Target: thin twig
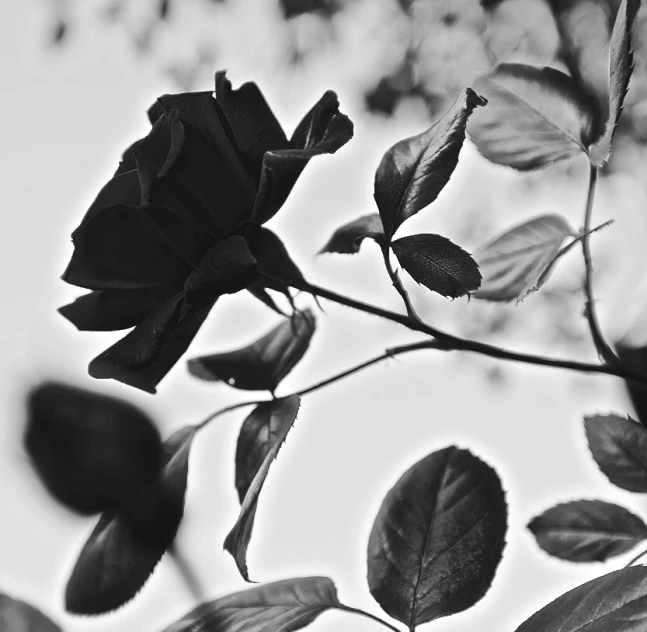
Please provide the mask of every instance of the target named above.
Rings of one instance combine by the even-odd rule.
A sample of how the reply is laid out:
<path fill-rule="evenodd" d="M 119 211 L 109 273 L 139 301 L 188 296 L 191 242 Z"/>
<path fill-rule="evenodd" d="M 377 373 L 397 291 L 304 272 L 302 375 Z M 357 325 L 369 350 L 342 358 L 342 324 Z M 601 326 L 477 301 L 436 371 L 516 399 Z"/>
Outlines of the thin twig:
<path fill-rule="evenodd" d="M 395 313 L 373 305 L 365 303 L 309 283 L 295 281 L 290 283 L 296 288 L 314 295 L 363 312 L 371 314 L 402 325 L 413 331 L 424 333 L 442 343 L 442 348 L 448 350 L 460 350 L 479 354 L 503 360 L 535 365 L 559 368 L 580 372 L 602 374 L 619 377 L 643 387 L 647 387 L 647 376 L 635 372 L 619 365 L 599 364 L 594 364 L 516 352 L 497 346 L 466 339 L 448 333 L 423 323 L 416 322 L 407 316 Z"/>
<path fill-rule="evenodd" d="M 339 605 L 338 609 L 351 613 L 357 614 L 366 617 L 379 623 L 386 627 L 395 632 L 400 632 L 400 630 L 391 624 L 378 617 L 377 616 L 363 610 L 343 605 Z"/>
<path fill-rule="evenodd" d="M 409 296 L 400 279 L 397 273 L 393 268 L 390 257 L 390 249 L 387 243 L 382 248 L 382 252 L 385 265 L 388 274 L 391 280 L 393 286 L 400 295 L 403 300 L 407 314 L 412 320 L 421 323 L 423 322 L 415 311 Z"/>
<path fill-rule="evenodd" d="M 593 264 L 589 238 L 591 233 L 592 214 L 598 175 L 598 168 L 591 163 L 585 212 L 583 232 L 584 234 L 581 240 L 585 267 L 584 290 L 586 299 L 585 308 L 585 314 L 594 344 L 601 360 L 611 365 L 620 366 L 620 361 L 606 341 L 603 335 L 597 318 L 593 288 Z"/>
<path fill-rule="evenodd" d="M 192 567 L 184 558 L 177 546 L 176 541 L 169 547 L 168 552 L 174 563 L 185 584 L 198 606 L 200 606 L 207 600 L 205 596 L 200 582 Z"/>

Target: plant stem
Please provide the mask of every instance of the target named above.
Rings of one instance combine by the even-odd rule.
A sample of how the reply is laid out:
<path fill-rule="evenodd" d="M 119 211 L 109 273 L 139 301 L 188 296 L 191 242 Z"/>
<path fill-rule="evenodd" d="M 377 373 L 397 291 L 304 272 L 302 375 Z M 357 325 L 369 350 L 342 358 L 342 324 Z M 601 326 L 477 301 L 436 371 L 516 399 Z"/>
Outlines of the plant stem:
<path fill-rule="evenodd" d="M 180 574 L 188 590 L 199 606 L 203 604 L 206 600 L 198 578 L 190 565 L 185 559 L 177 547 L 176 541 L 169 547 L 168 552 Z"/>
<path fill-rule="evenodd" d="M 310 386 L 290 394 L 285 397 L 295 395 L 304 396 L 332 384 L 373 365 L 401 354 L 424 349 L 444 349 L 443 344 L 434 340 L 430 340 L 394 347 L 387 349 L 381 354 L 330 377 L 315 383 Z M 195 426 L 198 431 L 207 425 L 216 418 L 222 415 L 239 409 L 247 406 L 258 405 L 270 401 L 270 399 L 264 400 L 253 400 L 239 403 L 223 408 L 211 414 Z"/>
<path fill-rule="evenodd" d="M 625 566 L 625 568 L 627 568 L 631 566 L 636 562 L 642 557 L 646 555 L 647 555 L 647 550 L 643 550 L 643 551 L 630 560 Z"/>
<path fill-rule="evenodd" d="M 593 288 L 593 264 L 589 238 L 591 232 L 592 214 L 598 175 L 598 168 L 590 163 L 589 181 L 585 211 L 583 231 L 584 235 L 581 241 L 585 268 L 584 291 L 586 299 L 585 306 L 585 314 L 594 344 L 601 360 L 611 365 L 620 366 L 619 360 L 604 338 L 597 318 Z"/>
<path fill-rule="evenodd" d="M 460 350 L 479 354 L 503 360 L 565 369 L 579 372 L 604 374 L 619 377 L 632 382 L 643 387 L 647 387 L 647 376 L 635 372 L 619 365 L 599 364 L 593 364 L 516 352 L 492 345 L 462 338 L 445 332 L 423 323 L 415 321 L 407 316 L 395 313 L 370 304 L 364 303 L 318 286 L 305 282 L 291 281 L 293 287 L 339 304 L 395 322 L 413 331 L 424 333 L 442 343 L 442 348 L 446 350 Z"/>
<path fill-rule="evenodd" d="M 415 310 L 411 302 L 410 298 L 397 273 L 393 268 L 390 257 L 390 249 L 388 244 L 382 246 L 382 252 L 385 265 L 388 274 L 391 280 L 393 286 L 402 298 L 409 318 L 418 322 L 422 322 Z"/>
<path fill-rule="evenodd" d="M 351 613 L 357 614 L 366 617 L 379 623 L 386 627 L 395 632 L 400 632 L 400 630 L 391 624 L 376 616 L 370 613 L 357 608 L 353 608 L 345 605 L 339 605 L 338 609 Z"/>

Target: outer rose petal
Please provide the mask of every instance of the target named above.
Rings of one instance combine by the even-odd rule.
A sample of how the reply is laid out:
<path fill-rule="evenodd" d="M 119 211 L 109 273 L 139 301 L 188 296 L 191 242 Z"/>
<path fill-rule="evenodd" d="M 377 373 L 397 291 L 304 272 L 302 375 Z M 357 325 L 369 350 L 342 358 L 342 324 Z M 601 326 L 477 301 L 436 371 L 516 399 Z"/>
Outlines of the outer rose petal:
<path fill-rule="evenodd" d="M 292 137 L 290 149 L 270 151 L 265 154 L 260 181 L 252 215 L 252 219 L 261 224 L 267 222 L 278 210 L 283 205 L 301 173 L 311 158 L 317 155 L 334 153 L 353 137 L 353 125 L 346 115 L 340 114 L 337 96 L 333 91 L 328 91 L 301 121 Z"/>
<path fill-rule="evenodd" d="M 62 278 L 68 283 L 90 289 L 126 289 L 148 287 L 181 287 L 191 269 L 175 253 L 154 224 L 138 206 L 139 201 L 133 203 L 133 193 L 139 194 L 139 186 L 136 172 L 131 171 L 112 179 L 103 189 L 72 236 L 75 249 L 70 262 Z"/>
<path fill-rule="evenodd" d="M 60 313 L 82 331 L 112 331 L 126 329 L 136 326 L 158 307 L 175 294 L 175 290 L 168 288 L 139 288 L 128 290 L 98 290 L 77 298 L 74 302 L 59 308 Z"/>
<path fill-rule="evenodd" d="M 184 300 L 184 292 L 177 294 L 145 319 L 131 332 L 93 360 L 88 369 L 91 376 L 100 379 L 112 378 L 150 393 L 155 393 L 157 384 L 177 362 L 188 347 L 204 321 L 214 303 L 215 299 L 203 307 L 187 307 Z"/>
<path fill-rule="evenodd" d="M 238 90 L 232 90 L 231 83 L 226 77 L 226 71 L 216 72 L 215 84 L 216 90 L 216 98 L 228 120 L 242 154 L 247 167 L 256 185 L 258 186 L 265 152 L 273 150 L 288 149 L 290 145 L 285 134 L 255 82 L 244 83 Z"/>

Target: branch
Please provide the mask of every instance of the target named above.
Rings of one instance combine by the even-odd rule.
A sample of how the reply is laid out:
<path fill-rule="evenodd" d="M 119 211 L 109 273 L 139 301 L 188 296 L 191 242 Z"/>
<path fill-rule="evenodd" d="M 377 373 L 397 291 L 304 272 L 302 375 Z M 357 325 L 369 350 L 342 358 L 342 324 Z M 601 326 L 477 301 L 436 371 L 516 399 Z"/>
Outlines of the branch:
<path fill-rule="evenodd" d="M 581 239 L 585 268 L 584 290 L 586 299 L 585 306 L 585 314 L 595 347 L 601 360 L 610 365 L 621 366 L 620 361 L 604 338 L 596 315 L 593 288 L 593 264 L 589 239 L 591 232 L 592 213 L 598 174 L 598 168 L 591 163 L 583 231 L 584 235 Z"/>
<path fill-rule="evenodd" d="M 413 321 L 410 317 L 395 313 L 373 305 L 361 302 L 326 289 L 306 282 L 296 282 L 290 282 L 295 288 L 363 312 L 371 314 L 402 325 L 413 331 L 424 333 L 442 344 L 442 348 L 446 350 L 459 350 L 476 353 L 498 359 L 541 366 L 546 366 L 565 369 L 585 373 L 593 373 L 604 374 L 618 377 L 647 388 L 647 376 L 635 372 L 619 365 L 601 364 L 593 364 L 516 352 L 497 346 L 466 339 L 453 335 L 420 322 Z"/>
<path fill-rule="evenodd" d="M 437 349 L 441 350 L 445 349 L 444 344 L 434 340 L 429 341 L 425 341 L 394 347 L 387 349 L 381 354 L 330 377 L 315 383 L 310 386 L 290 394 L 295 395 L 304 396 L 321 389 L 362 370 L 383 361 L 401 354 L 424 349 Z M 220 416 L 247 406 L 257 405 L 272 400 L 254 400 L 238 403 L 219 410 L 211 414 L 206 418 L 195 426 L 198 431 L 207 425 L 213 420 Z"/>
<path fill-rule="evenodd" d="M 385 265 L 388 274 L 391 280 L 393 286 L 402 298 L 409 318 L 417 322 L 421 323 L 423 322 L 417 314 L 411 302 L 410 298 L 397 273 L 393 268 L 390 257 L 390 248 L 388 244 L 382 245 L 382 252 Z"/>

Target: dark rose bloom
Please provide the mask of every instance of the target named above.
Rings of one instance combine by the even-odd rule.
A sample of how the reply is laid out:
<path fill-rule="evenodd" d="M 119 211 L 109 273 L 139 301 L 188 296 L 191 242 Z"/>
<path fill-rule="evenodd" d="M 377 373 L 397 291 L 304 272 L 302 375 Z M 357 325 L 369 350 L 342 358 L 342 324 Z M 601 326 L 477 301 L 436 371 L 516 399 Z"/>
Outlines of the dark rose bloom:
<path fill-rule="evenodd" d="M 80 330 L 106 331 L 135 328 L 89 364 L 89 374 L 96 378 L 112 378 L 153 393 L 156 386 L 186 350 L 219 296 L 247 289 L 264 302 L 273 305 L 266 288 L 285 291 L 291 281 L 303 279 L 278 237 L 262 226 L 280 209 L 309 160 L 316 155 L 335 152 L 352 137 L 352 122 L 340 112 L 336 94 L 328 91 L 303 118 L 289 141 L 256 85 L 251 82 L 234 91 L 223 71 L 216 74 L 216 99 L 211 91 L 161 96 L 148 112 L 152 127 L 150 133 L 127 149 L 113 178 L 106 184 L 73 234 L 74 254 L 62 278 L 68 283 L 93 290 L 59 311 Z"/>

